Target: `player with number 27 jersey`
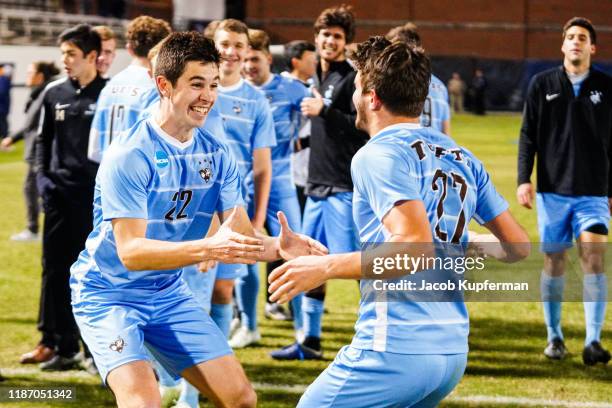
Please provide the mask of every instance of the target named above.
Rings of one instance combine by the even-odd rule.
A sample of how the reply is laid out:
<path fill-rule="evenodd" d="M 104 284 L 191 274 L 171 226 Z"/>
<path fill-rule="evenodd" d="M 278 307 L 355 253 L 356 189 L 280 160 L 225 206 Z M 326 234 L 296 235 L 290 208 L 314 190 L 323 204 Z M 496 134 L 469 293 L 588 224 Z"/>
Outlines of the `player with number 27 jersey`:
<path fill-rule="evenodd" d="M 374 136 L 353 158 L 351 169 L 354 185 L 353 212 L 362 243 L 381 243 L 387 240 L 389 234 L 380 220 L 399 202 L 418 199 L 424 203 L 435 241 L 453 243 L 467 243 L 469 221 L 474 218 L 480 223 L 486 223 L 508 209 L 508 204 L 497 192 L 482 164 L 478 159 L 447 136 L 430 128 L 423 128 L 417 124 L 404 123 L 387 127 Z M 446 354 L 468 353 L 469 322 L 465 303 L 459 302 L 362 302 L 352 346 L 361 349 L 406 354 L 440 354 L 441 350 Z"/>

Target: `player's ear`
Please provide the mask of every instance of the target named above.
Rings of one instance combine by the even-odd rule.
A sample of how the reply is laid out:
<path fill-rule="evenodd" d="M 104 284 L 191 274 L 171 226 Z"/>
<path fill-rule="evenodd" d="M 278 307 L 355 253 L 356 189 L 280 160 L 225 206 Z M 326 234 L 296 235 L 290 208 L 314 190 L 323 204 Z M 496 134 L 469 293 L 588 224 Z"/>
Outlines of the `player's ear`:
<path fill-rule="evenodd" d="M 369 96 L 370 109 L 373 111 L 376 111 L 381 109 L 383 104 L 381 100 L 374 89 L 368 90 Z"/>
<path fill-rule="evenodd" d="M 165 77 L 161 75 L 160 75 L 155 78 L 155 79 L 157 87 L 158 90 L 161 95 L 161 97 L 168 97 L 170 96 L 171 88 L 171 84 L 169 80 Z"/>

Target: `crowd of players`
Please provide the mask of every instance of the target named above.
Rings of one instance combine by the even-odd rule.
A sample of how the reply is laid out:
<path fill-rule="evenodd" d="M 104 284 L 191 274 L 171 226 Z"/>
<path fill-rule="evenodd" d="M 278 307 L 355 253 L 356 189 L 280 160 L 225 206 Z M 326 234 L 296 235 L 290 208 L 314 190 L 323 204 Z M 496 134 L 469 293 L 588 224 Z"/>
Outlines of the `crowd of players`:
<path fill-rule="evenodd" d="M 167 22 L 142 15 L 128 24 L 126 37 L 132 64 L 108 80 L 103 75 L 114 55 L 112 35 L 82 24 L 66 31 L 58 39 L 67 76 L 49 83 L 52 70 L 45 71 L 31 99 L 32 113 L 28 132 L 37 139 L 26 183 L 30 192 L 35 182 L 45 213 L 43 232 L 43 275 L 38 326 L 42 336 L 35 350 L 22 356 L 22 363 L 41 363 L 42 370 L 62 370 L 84 365 L 110 386 L 120 406 L 158 406 L 161 394 L 181 381 L 180 405 L 197 406 L 199 390 L 219 406 L 254 406 L 257 398 L 232 350 L 258 343 L 259 260 L 267 262 L 269 291 L 264 314 L 275 319 L 293 319 L 296 342 L 270 354 L 276 360 L 322 359 L 322 320 L 327 279 L 361 279 L 360 242 L 467 242 L 469 220 L 473 218 L 490 230 L 492 235 L 471 234 L 472 240 L 500 243 L 500 249 L 490 254 L 510 263 L 527 257 L 528 247 L 505 243 L 528 243 L 528 236 L 510 215 L 506 201 L 497 193 L 479 160 L 450 139 L 450 112 L 445 85 L 433 75 L 415 26 L 409 23 L 349 48 L 356 30 L 352 9 L 342 6 L 324 10 L 314 23 L 315 44 L 297 40 L 286 45 L 288 72 L 273 74 L 269 35 L 234 19 L 212 22 L 204 33 L 172 33 Z M 466 366 L 469 323 L 464 303 L 361 302 L 353 344 L 346 346 L 303 396 L 299 406 L 436 406 L 459 382 Z M 607 176 L 584 191 L 539 178 L 561 176 L 550 166 L 538 170 L 538 215 L 559 211 L 541 200 L 584 210 L 569 210 L 567 226 L 557 225 L 551 243 L 572 243 L 572 233 L 583 243 L 606 242 L 609 217 Z M 582 67 L 577 78 L 570 77 L 574 97 L 592 102 L 599 144 L 594 151 L 608 152 L 612 115 L 609 102 L 610 78 L 591 73 L 588 46 L 594 47 L 595 33 L 587 19 L 574 19 L 564 29 L 565 56 L 576 54 Z M 609 354 L 600 345 L 606 286 L 601 253 L 582 245 L 588 264 L 585 278 L 587 329 L 585 364 L 609 361 Z M 534 193 L 528 187 L 534 155 L 546 155 L 536 105 L 565 90 L 553 86 L 536 98 L 533 82 L 521 138 L 519 202 L 529 207 Z M 544 354 L 553 359 L 566 355 L 560 325 L 561 270 L 546 265 L 542 277 L 549 342 Z M 589 196 L 587 204 L 561 203 L 559 196 Z M 555 266 L 564 253 L 556 248 L 544 250 Z M 446 182 L 465 185 L 465 190 L 446 190 Z M 594 167 L 610 166 L 604 153 Z M 550 226 L 550 220 L 539 220 L 542 228 Z M 460 149 L 461 155 L 443 153 Z"/>

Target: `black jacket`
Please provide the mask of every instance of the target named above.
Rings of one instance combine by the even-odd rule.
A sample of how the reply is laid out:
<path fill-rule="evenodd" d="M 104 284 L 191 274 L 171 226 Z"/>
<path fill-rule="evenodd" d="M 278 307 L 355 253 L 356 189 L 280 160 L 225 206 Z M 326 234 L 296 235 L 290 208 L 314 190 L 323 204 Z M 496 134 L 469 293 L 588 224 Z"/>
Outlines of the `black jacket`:
<path fill-rule="evenodd" d="M 44 96 L 43 91 L 49 82 L 46 82 L 32 89 L 28 100 L 25 107 L 25 119 L 22 127 L 10 134 L 11 139 L 15 142 L 23 139 L 25 140 L 24 153 L 24 159 L 29 163 L 34 164 L 35 156 L 35 140 L 38 133 L 40 118 L 40 114 L 42 102 Z"/>
<path fill-rule="evenodd" d="M 324 197 L 334 192 L 345 191 L 352 191 L 353 187 L 350 172 L 350 168 L 352 157 L 368 140 L 368 135 L 355 127 L 356 111 L 351 99 L 354 91 L 354 80 L 356 73 L 352 66 L 346 61 L 332 63 L 326 77 L 322 80 L 322 74 L 319 63 L 315 80 L 315 86 L 325 100 L 325 105 L 318 117 L 312 117 L 312 124 L 310 142 L 311 153 L 310 153 L 307 194 L 313 196 Z"/>
<path fill-rule="evenodd" d="M 97 99 L 107 80 L 98 75 L 91 83 L 81 89 L 77 81 L 67 78 L 60 79 L 49 84 L 45 90 L 42 107 L 42 119 L 36 143 L 36 168 L 52 181 L 59 189 L 93 189 L 98 164 L 87 159 L 88 143 L 91 123 L 95 112 Z"/>
<path fill-rule="evenodd" d="M 535 76 L 530 84 L 524 110 L 519 146 L 518 167 L 518 184 L 530 182 L 535 157 L 537 154 L 537 191 L 569 195 L 612 196 L 612 177 L 611 173 L 612 145 L 612 78 L 600 71 L 591 69 L 588 76 L 582 83 L 578 97 L 574 96 L 573 87 L 562 66 L 546 71 Z"/>

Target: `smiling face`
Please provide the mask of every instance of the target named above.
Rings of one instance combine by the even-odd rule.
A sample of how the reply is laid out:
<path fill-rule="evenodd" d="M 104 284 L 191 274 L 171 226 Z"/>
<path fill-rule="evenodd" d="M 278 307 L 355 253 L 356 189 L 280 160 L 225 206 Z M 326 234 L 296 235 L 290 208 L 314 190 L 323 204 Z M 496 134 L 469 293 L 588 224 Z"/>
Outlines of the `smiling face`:
<path fill-rule="evenodd" d="M 589 32 L 586 28 L 579 26 L 571 26 L 566 32 L 561 49 L 565 57 L 565 61 L 575 66 L 581 65 L 583 64 L 590 65 L 591 56 L 595 54 L 595 45 L 592 44 Z"/>
<path fill-rule="evenodd" d="M 345 60 L 345 54 L 344 54 L 346 43 L 346 38 L 344 30 L 341 27 L 333 26 L 331 27 L 321 29 L 315 36 L 315 43 L 319 54 L 321 58 L 329 62 Z"/>
<path fill-rule="evenodd" d="M 90 71 L 95 68 L 97 54 L 94 50 L 85 56 L 81 49 L 71 42 L 66 41 L 61 43 L 60 47 L 62 58 L 62 63 L 67 74 L 70 77 L 77 80 L 82 77 L 89 75 Z"/>
<path fill-rule="evenodd" d="M 217 89 L 219 81 L 219 69 L 215 63 L 204 63 L 196 61 L 191 61 L 186 64 L 185 69 L 174 86 L 164 76 L 158 76 L 156 80 L 162 96 L 162 104 L 169 104 L 169 112 L 172 120 L 177 128 L 185 130 L 202 126 L 217 97 Z"/>
<path fill-rule="evenodd" d="M 241 70 L 248 48 L 248 38 L 246 34 L 242 33 L 232 32 L 224 30 L 217 30 L 215 33 L 214 41 L 221 57 L 220 72 L 225 76 L 230 76 Z"/>
<path fill-rule="evenodd" d="M 270 72 L 271 56 L 265 52 L 249 49 L 246 55 L 243 72 L 244 72 L 246 79 L 258 86 L 260 86 L 266 82 L 270 76 Z"/>

